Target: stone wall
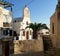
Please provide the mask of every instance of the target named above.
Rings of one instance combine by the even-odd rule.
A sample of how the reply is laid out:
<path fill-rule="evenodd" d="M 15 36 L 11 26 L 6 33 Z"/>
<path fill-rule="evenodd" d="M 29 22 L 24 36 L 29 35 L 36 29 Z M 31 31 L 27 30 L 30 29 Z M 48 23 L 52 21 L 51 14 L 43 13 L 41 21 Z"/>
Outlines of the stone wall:
<path fill-rule="evenodd" d="M 9 56 L 13 55 L 14 54 L 21 54 L 28 53 L 39 52 L 44 50 L 43 47 L 43 43 L 42 39 L 38 39 L 40 40 L 23 40 L 25 41 L 17 40 L 13 40 L 15 41 L 11 40 L 9 42 Z M 6 50 L 5 47 L 6 46 L 2 43 L 5 43 L 4 41 L 2 42 L 0 39 L 0 56 L 2 56 Z"/>
<path fill-rule="evenodd" d="M 18 40 L 14 41 L 14 54 L 18 54 L 22 53 L 20 54 L 25 53 L 29 53 L 34 52 L 43 51 L 44 50 L 43 47 L 43 41 L 41 40 L 27 40 L 21 41 Z"/>
<path fill-rule="evenodd" d="M 50 34 L 51 32 L 50 36 L 52 40 L 53 44 L 54 47 L 59 48 L 60 48 L 60 3 L 58 3 L 56 7 L 55 13 L 50 17 Z"/>

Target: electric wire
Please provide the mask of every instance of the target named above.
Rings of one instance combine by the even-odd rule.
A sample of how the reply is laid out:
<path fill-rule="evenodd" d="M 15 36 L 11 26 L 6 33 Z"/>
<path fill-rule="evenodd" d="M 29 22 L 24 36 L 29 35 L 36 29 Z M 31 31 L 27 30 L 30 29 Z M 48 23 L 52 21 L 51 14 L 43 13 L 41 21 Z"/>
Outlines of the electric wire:
<path fill-rule="evenodd" d="M 21 8 L 17 8 L 19 9 L 13 10 L 13 13 L 17 13 L 16 12 L 23 9 Z M 31 3 L 35 1 L 36 0 L 31 0 L 28 4 L 27 2 L 27 5 L 28 7 Z"/>

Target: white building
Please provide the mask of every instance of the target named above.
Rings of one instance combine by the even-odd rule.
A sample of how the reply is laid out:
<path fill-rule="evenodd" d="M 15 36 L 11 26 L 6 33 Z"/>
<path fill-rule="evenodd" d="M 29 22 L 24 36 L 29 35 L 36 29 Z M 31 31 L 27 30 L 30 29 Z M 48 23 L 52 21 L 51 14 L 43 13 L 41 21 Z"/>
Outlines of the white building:
<path fill-rule="evenodd" d="M 39 31 L 41 32 L 40 33 L 44 35 L 50 35 L 50 33 L 48 29 L 43 29 Z"/>
<path fill-rule="evenodd" d="M 12 35 L 12 15 L 11 11 L 6 9 L 5 7 L 9 7 L 10 4 L 6 3 L 2 1 L 0 1 L 0 40 L 2 37 L 9 36 L 11 33 Z"/>
<path fill-rule="evenodd" d="M 39 30 L 38 33 L 38 39 L 39 39 L 43 36 L 49 36 L 50 34 L 49 30 L 47 29 L 41 29 L 43 30 Z"/>
<path fill-rule="evenodd" d="M 13 24 L 14 34 L 19 37 L 17 38 L 20 40 L 28 40 L 26 39 L 31 40 L 33 37 L 33 30 L 31 28 L 27 28 L 25 27 L 29 26 L 30 22 L 31 24 L 30 17 L 30 12 L 27 6 L 25 6 L 23 10 L 23 14 L 22 17 L 18 18 L 16 18 L 13 20 Z M 16 37 L 15 38 L 16 40 Z"/>

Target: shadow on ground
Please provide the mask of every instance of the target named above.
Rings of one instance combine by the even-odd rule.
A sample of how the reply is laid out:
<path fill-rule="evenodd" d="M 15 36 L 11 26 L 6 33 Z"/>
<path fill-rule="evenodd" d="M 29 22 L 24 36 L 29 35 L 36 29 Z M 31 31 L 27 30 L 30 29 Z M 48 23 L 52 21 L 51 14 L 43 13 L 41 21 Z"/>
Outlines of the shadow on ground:
<path fill-rule="evenodd" d="M 55 56 L 55 54 L 48 52 L 32 52 L 34 53 L 30 53 L 18 54 L 13 55 L 15 56 Z"/>

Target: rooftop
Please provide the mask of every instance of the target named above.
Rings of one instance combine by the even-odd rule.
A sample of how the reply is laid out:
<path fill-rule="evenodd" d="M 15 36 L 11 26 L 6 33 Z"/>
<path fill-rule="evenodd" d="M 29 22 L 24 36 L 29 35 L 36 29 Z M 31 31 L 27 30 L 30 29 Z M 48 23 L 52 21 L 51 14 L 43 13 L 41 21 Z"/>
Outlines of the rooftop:
<path fill-rule="evenodd" d="M 5 6 L 3 7 L 10 7 L 14 5 L 6 1 L 2 0 L 0 0 L 0 4 L 3 5 Z"/>

